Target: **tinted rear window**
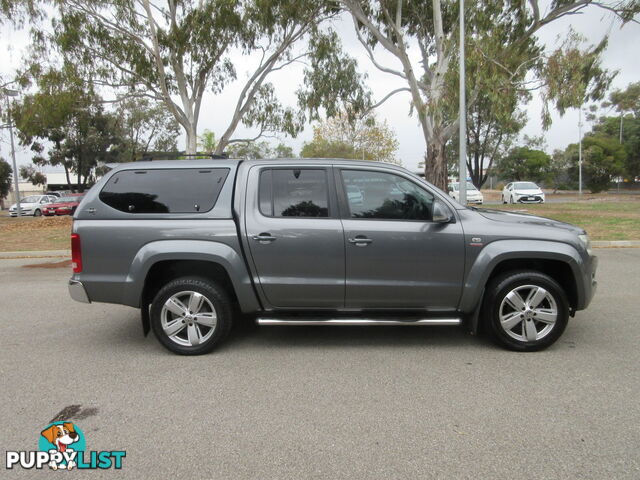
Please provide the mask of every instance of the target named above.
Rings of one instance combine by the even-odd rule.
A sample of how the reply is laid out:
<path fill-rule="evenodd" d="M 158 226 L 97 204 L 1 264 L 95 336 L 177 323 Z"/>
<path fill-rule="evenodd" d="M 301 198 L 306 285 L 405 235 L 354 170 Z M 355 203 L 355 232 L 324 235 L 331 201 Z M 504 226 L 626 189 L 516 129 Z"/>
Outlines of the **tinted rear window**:
<path fill-rule="evenodd" d="M 99 195 L 100 200 L 106 204 L 118 210 L 129 213 L 191 213 L 206 212 L 212 209 L 215 203 L 230 169 L 225 168 L 211 169 L 197 169 L 169 169 L 127 170 L 118 172 L 111 177 Z"/>
<path fill-rule="evenodd" d="M 260 177 L 259 194 L 260 211 L 263 215 L 279 217 L 329 217 L 328 202 L 328 183 L 326 171 L 322 169 L 306 169 L 269 169 L 263 170 Z"/>

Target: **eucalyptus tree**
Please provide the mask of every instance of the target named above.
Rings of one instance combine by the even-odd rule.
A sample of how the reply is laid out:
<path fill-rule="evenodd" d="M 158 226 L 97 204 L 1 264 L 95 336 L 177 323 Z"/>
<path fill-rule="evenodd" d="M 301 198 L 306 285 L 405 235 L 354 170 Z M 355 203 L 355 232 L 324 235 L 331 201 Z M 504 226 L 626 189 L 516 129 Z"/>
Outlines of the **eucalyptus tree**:
<path fill-rule="evenodd" d="M 128 98 L 126 97 L 116 103 L 115 113 L 118 121 L 116 127 L 120 130 L 119 134 L 122 139 L 121 154 L 120 161 L 134 161 L 139 159 L 149 152 L 154 151 L 164 152 L 177 151 L 177 140 L 179 132 L 178 124 L 169 112 L 164 103 L 136 97 Z"/>
<path fill-rule="evenodd" d="M 50 39 L 63 55 L 77 65 L 89 65 L 93 71 L 93 84 L 127 91 L 131 95 L 146 97 L 163 102 L 186 134 L 187 153 L 195 153 L 198 139 L 198 127 L 203 97 L 208 91 L 217 96 L 227 95 L 229 85 L 235 81 L 242 87 L 230 112 L 215 107 L 209 114 L 224 117 L 227 125 L 217 142 L 216 153 L 221 153 L 229 144 L 256 139 L 269 132 L 278 131 L 293 135 L 300 131 L 305 120 L 303 111 L 283 106 L 276 96 L 274 85 L 268 81 L 271 74 L 312 55 L 309 46 L 323 44 L 320 39 L 332 38 L 329 32 L 319 30 L 318 25 L 338 12 L 330 1 L 292 0 L 201 0 L 197 2 L 172 0 L 56 0 L 57 13 Z M 259 130 L 253 139 L 238 139 L 233 136 L 240 123 Z M 253 65 L 246 76 L 238 70 L 239 60 L 247 58 Z M 335 52 L 339 44 L 334 42 L 329 46 Z M 320 51 L 320 61 L 328 54 Z"/>
<path fill-rule="evenodd" d="M 38 166 L 54 166 L 64 168 L 69 187 L 83 192 L 90 182 L 97 165 L 119 160 L 124 142 L 121 135 L 122 129 L 118 124 L 120 117 L 105 111 L 103 101 L 91 88 L 87 89 L 73 69 L 54 70 L 39 71 L 36 84 L 37 91 L 27 94 L 12 107 L 12 114 L 21 144 L 29 147 L 33 153 L 32 162 Z M 71 173 L 76 173 L 78 181 L 76 185 L 71 183 Z"/>
<path fill-rule="evenodd" d="M 563 48 L 547 54 L 536 34 L 544 26 L 566 16 L 577 14 L 589 7 L 599 7 L 612 12 L 623 22 L 634 21 L 633 17 L 640 9 L 638 0 L 609 2 L 554 0 L 543 11 L 538 0 L 503 0 L 490 2 L 468 2 L 465 12 L 466 23 L 465 44 L 468 53 L 466 86 L 470 107 L 487 91 L 496 99 L 507 89 L 516 92 L 536 88 L 541 90 L 543 101 L 554 104 L 561 113 L 567 108 L 577 106 L 587 99 L 597 99 L 611 77 L 598 64 L 599 56 L 606 44 L 601 42 L 593 48 L 581 49 L 572 40 Z M 409 92 L 411 110 L 416 113 L 426 144 L 425 175 L 437 185 L 446 188 L 447 176 L 446 144 L 458 129 L 457 92 L 451 86 L 457 82 L 457 62 L 459 30 L 459 0 L 341 0 L 342 5 L 350 12 L 358 38 L 376 68 L 403 81 L 405 85 L 390 92 L 379 103 L 400 92 Z M 379 50 L 384 50 L 391 55 L 395 64 L 387 64 L 380 59 Z M 548 106 L 543 113 L 543 124 L 549 124 Z"/>
<path fill-rule="evenodd" d="M 625 112 L 631 112 L 637 119 L 640 114 L 640 82 L 635 82 L 630 84 L 623 90 L 618 89 L 610 93 L 608 101 L 603 103 L 603 107 L 614 107 L 619 113 L 620 122 L 619 131 L 619 139 L 620 143 L 623 143 L 623 132 L 624 128 L 623 123 Z"/>
<path fill-rule="evenodd" d="M 0 0 L 0 24 L 1 24 L 7 21 L 20 26 L 26 19 L 41 17 L 41 11 L 38 0 Z"/>

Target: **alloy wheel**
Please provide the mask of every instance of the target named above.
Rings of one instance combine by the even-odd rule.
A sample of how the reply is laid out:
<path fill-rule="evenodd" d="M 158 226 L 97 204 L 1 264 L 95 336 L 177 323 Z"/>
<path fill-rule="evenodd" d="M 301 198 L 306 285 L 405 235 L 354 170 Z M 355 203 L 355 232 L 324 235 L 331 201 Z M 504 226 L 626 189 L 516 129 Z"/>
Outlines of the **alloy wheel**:
<path fill-rule="evenodd" d="M 558 309 L 556 300 L 550 292 L 538 285 L 523 285 L 515 288 L 507 293 L 500 304 L 499 315 L 500 325 L 507 335 L 520 342 L 532 342 L 541 340 L 552 331 L 558 318 Z"/>
<path fill-rule="evenodd" d="M 196 346 L 209 340 L 215 331 L 217 323 L 217 313 L 212 303 L 201 293 L 193 291 L 182 291 L 171 296 L 163 305 L 160 316 L 162 329 L 169 339 L 181 346 Z"/>

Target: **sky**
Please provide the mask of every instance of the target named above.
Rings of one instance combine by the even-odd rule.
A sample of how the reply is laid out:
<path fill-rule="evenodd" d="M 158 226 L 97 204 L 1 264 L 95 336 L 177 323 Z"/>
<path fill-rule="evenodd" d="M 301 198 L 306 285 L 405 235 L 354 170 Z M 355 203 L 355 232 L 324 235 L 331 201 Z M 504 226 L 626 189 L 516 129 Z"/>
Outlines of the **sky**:
<path fill-rule="evenodd" d="M 610 35 L 609 44 L 602 57 L 602 66 L 618 73 L 613 82 L 612 89 L 625 88 L 630 82 L 640 81 L 640 63 L 637 59 L 637 50 L 640 39 L 640 25 L 628 24 L 622 29 L 610 13 L 594 7 L 587 9 L 584 13 L 563 18 L 544 27 L 539 33 L 539 38 L 550 51 L 559 44 L 558 37 L 565 35 L 570 28 L 585 36 L 589 43 L 597 43 L 606 34 Z M 375 111 L 379 120 L 385 120 L 395 133 L 399 143 L 397 156 L 406 168 L 417 171 L 417 165 L 423 158 L 426 146 L 416 118 L 409 115 L 409 92 L 395 95 Z M 228 86 L 221 95 L 206 94 L 203 100 L 198 128 L 200 133 L 206 129 L 213 131 L 219 137 L 225 130 L 242 85 L 241 80 L 249 75 L 256 58 L 240 57 L 236 63 L 239 80 Z M 529 120 L 521 135 L 543 136 L 546 142 L 546 150 L 563 149 L 569 144 L 577 142 L 579 137 L 577 108 L 567 111 L 563 117 L 552 110 L 553 123 L 549 130 L 543 132 L 541 120 L 541 100 L 536 94 L 526 108 Z M 368 84 L 377 100 L 389 92 L 404 85 L 401 79 L 379 71 L 370 62 L 355 36 L 350 18 L 344 15 L 334 21 L 333 27 L 339 33 L 344 49 L 358 60 L 359 69 L 368 75 Z M 0 33 L 0 74 L 5 78 L 10 77 L 21 64 L 21 60 L 29 47 L 28 32 L 24 30 L 17 31 L 3 24 Z M 294 65 L 286 70 L 273 73 L 269 78 L 276 87 L 276 93 L 284 105 L 295 105 L 296 100 L 295 93 L 302 81 L 304 65 Z M 293 147 L 295 153 L 299 152 L 305 142 L 312 140 L 313 126 L 308 124 L 304 131 L 295 138 L 281 136 L 277 139 L 267 139 L 274 143 L 281 141 Z M 6 128 L 0 136 L 0 155 L 8 160 L 11 156 Z M 26 148 L 18 146 L 17 157 L 19 165 L 30 164 L 31 154 Z M 399 67 L 394 58 L 381 51 L 380 62 L 391 67 Z M 241 126 L 236 130 L 236 137 L 243 138 L 255 136 L 255 131 Z M 184 137 L 178 141 L 179 148 L 184 149 Z M 582 131 L 589 130 L 589 125 L 585 123 Z M 44 172 L 56 170 L 46 167 Z"/>

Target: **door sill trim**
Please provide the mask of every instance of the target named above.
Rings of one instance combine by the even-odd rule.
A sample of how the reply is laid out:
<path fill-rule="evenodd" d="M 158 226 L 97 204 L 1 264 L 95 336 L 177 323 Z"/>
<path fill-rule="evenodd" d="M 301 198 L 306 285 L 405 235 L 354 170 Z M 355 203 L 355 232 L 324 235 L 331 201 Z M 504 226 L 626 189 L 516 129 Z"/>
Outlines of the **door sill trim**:
<path fill-rule="evenodd" d="M 462 322 L 460 318 L 421 318 L 413 320 L 395 320 L 380 318 L 376 319 L 370 318 L 317 318 L 309 317 L 306 319 L 294 319 L 267 317 L 258 317 L 255 322 L 259 325 L 273 326 L 278 325 L 303 326 L 320 326 L 327 325 L 350 326 L 370 325 L 385 326 L 460 326 Z"/>

